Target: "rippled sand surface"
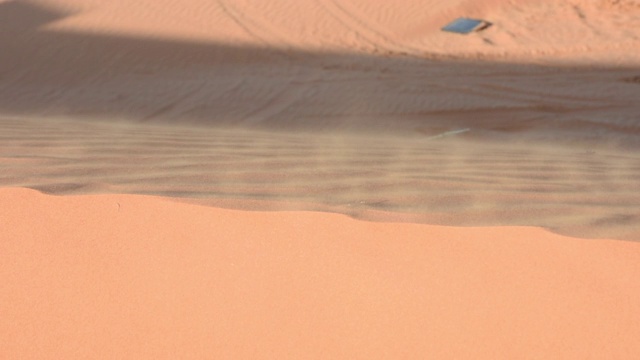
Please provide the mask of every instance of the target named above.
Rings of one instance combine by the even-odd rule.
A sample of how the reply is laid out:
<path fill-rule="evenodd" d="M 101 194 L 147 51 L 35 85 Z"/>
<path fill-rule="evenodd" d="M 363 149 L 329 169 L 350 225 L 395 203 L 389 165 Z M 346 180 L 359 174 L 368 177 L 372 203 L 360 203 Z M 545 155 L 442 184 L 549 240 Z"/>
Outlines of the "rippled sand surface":
<path fill-rule="evenodd" d="M 640 156 L 637 152 L 594 144 L 566 144 L 489 141 L 472 137 L 472 131 L 433 137 L 404 137 L 302 132 L 290 133 L 249 130 L 158 126 L 32 119 L 3 119 L 0 152 L 0 187 L 27 187 L 53 194 L 128 193 L 170 196 L 217 206 L 252 209 L 327 210 L 373 220 L 394 220 L 464 226 L 513 225 L 541 226 L 559 233 L 577 236 L 640 240 L 640 192 Z"/>

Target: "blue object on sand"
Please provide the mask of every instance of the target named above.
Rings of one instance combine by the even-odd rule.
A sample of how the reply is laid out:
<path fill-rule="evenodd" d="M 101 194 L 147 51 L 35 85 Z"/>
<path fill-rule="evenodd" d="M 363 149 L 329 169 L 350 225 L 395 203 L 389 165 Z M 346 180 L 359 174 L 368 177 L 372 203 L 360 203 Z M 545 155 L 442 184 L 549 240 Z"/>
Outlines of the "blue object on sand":
<path fill-rule="evenodd" d="M 489 23 L 482 20 L 466 18 L 458 18 L 442 28 L 443 31 L 452 32 L 462 34 L 466 34 L 470 33 L 474 31 L 481 30 L 491 25 Z"/>

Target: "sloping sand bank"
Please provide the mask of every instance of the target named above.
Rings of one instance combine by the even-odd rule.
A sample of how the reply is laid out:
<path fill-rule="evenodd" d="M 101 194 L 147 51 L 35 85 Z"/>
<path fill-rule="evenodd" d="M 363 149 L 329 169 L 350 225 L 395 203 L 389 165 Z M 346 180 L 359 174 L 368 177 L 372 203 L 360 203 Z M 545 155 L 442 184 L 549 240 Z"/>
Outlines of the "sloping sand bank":
<path fill-rule="evenodd" d="M 28 189 L 6 188 L 0 191 L 0 348 L 4 359 L 146 358 L 151 359 L 270 359 L 527 358 L 635 358 L 640 352 L 640 284 L 640 243 L 605 240 L 584 240 L 560 236 L 532 227 L 455 228 L 409 224 L 360 222 L 341 215 L 304 212 L 261 213 L 225 210 L 173 202 L 162 198 L 126 195 L 48 196 Z"/>

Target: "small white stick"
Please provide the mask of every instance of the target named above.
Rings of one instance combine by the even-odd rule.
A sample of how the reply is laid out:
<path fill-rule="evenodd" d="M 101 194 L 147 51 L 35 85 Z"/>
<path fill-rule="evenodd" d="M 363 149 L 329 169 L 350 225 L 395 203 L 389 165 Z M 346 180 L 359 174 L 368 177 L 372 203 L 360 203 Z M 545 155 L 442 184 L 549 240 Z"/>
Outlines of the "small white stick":
<path fill-rule="evenodd" d="M 428 140 L 432 140 L 441 138 L 455 135 L 466 132 L 472 130 L 469 128 L 465 128 L 463 129 L 453 130 L 442 133 L 437 135 L 432 136 L 425 138 Z"/>

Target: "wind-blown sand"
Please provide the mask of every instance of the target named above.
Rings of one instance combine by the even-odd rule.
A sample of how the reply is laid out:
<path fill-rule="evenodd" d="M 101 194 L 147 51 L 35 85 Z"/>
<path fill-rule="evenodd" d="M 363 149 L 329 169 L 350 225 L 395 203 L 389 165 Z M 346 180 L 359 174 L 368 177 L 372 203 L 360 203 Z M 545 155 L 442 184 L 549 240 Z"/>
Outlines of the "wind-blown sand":
<path fill-rule="evenodd" d="M 532 142 L 473 140 L 467 133 L 439 138 L 429 138 L 421 134 L 410 136 L 392 136 L 381 134 L 357 135 L 337 132 L 318 134 L 297 131 L 283 132 L 230 129 L 154 126 L 142 124 L 69 121 L 20 118 L 6 121 L 0 148 L 0 186 L 28 187 L 52 194 L 132 193 L 168 196 L 218 207 L 261 210 L 307 210 L 336 212 L 367 220 L 415 222 L 456 226 L 487 226 L 516 225 L 539 226 L 561 234 L 589 238 L 640 240 L 640 158 L 640 153 L 594 143 L 557 144 Z"/>
<path fill-rule="evenodd" d="M 5 359 L 51 358 L 246 359 L 272 359 L 523 358 L 634 358 L 640 351 L 637 335 L 640 331 L 640 243 L 605 240 L 593 241 L 559 236 L 536 228 L 458 228 L 409 224 L 361 222 L 342 215 L 304 212 L 253 212 L 226 210 L 172 202 L 161 198 L 126 195 L 105 195 L 54 197 L 23 189 L 0 189 L 1 210 L 0 217 L 5 225 L 0 233 L 0 310 L 0 345 Z"/>
<path fill-rule="evenodd" d="M 0 323 L 0 358 L 427 358 L 636 358 L 638 354 L 638 242 L 640 238 L 640 4 L 639 0 L 402 0 L 310 0 L 288 1 L 238 0 L 0 0 Z M 483 18 L 493 23 L 487 30 L 465 36 L 439 31 L 444 24 L 459 16 Z"/>

